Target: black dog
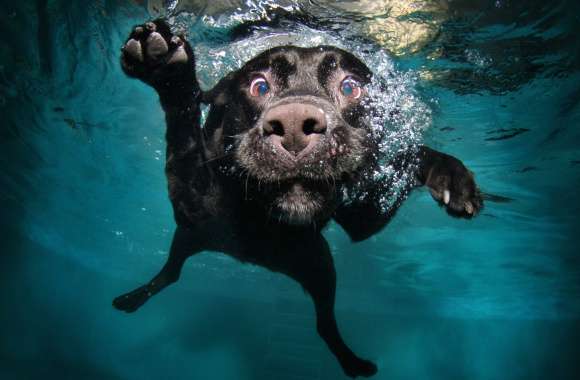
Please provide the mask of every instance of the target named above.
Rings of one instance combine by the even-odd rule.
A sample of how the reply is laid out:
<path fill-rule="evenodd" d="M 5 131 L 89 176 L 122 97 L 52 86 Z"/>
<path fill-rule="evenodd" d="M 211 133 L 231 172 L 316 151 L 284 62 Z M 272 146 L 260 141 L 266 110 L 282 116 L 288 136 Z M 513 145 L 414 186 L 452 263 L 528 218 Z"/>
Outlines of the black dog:
<path fill-rule="evenodd" d="M 167 141 L 166 170 L 171 200 L 177 225 L 167 263 L 149 283 L 115 299 L 113 303 L 117 309 L 134 312 L 152 296 L 177 280 L 185 260 L 191 255 L 204 250 L 219 251 L 284 274 L 298 281 L 313 299 L 317 317 L 317 330 L 337 359 L 348 376 L 371 376 L 378 370 L 374 364 L 355 355 L 341 338 L 334 316 L 335 286 L 335 271 L 328 245 L 320 231 L 331 218 L 340 224 L 354 241 L 366 239 L 384 227 L 404 197 L 388 210 L 380 206 L 380 196 L 388 190 L 389 183 L 369 180 L 369 174 L 379 163 L 377 144 L 364 120 L 369 111 L 361 105 L 367 95 L 365 87 L 371 80 L 371 72 L 361 61 L 348 52 L 329 46 L 310 48 L 283 46 L 266 51 L 222 79 L 211 91 L 202 92 L 197 84 L 193 51 L 185 39 L 172 34 L 167 24 L 159 20 L 135 27 L 123 49 L 121 62 L 125 73 L 150 85 L 158 92 L 167 122 Z M 471 174 L 458 159 L 421 146 L 418 151 L 398 155 L 392 164 L 400 169 L 409 160 L 415 162 L 415 185 L 427 185 L 435 198 L 454 216 L 472 217 L 482 208 L 482 199 Z M 200 103 L 211 105 L 205 126 L 200 126 Z M 364 188 L 363 196 L 346 199 L 346 193 L 355 188 Z"/>

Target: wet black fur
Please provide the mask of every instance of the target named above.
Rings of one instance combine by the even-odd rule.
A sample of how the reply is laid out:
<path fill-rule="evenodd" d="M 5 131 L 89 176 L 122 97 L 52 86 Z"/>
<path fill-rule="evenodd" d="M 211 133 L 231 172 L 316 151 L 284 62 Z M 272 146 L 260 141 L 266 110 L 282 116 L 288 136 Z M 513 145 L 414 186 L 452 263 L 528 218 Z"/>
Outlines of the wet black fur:
<path fill-rule="evenodd" d="M 124 53 L 124 68 L 128 75 L 141 79 L 157 90 L 166 116 L 167 161 L 166 166 L 170 196 L 177 225 L 167 262 L 160 272 L 148 283 L 114 300 L 114 307 L 129 312 L 135 311 L 152 296 L 179 278 L 181 268 L 188 257 L 205 250 L 218 251 L 286 275 L 298 281 L 313 299 L 317 317 L 317 330 L 349 376 L 371 376 L 377 371 L 374 364 L 355 355 L 341 338 L 334 316 L 334 305 L 336 276 L 329 246 L 320 232 L 332 218 L 339 223 L 354 241 L 364 240 L 382 229 L 394 214 L 402 199 L 387 211 L 382 208 L 378 199 L 389 189 L 386 183 L 364 182 L 366 197 L 352 201 L 343 200 L 342 188 L 365 180 L 364 174 L 376 165 L 377 147 L 365 129 L 363 108 L 357 102 L 338 108 L 335 85 L 328 82 L 339 69 L 354 75 L 363 85 L 370 80 L 371 71 L 351 53 L 327 46 L 306 49 L 286 46 L 268 50 L 224 78 L 210 91 L 202 93 L 195 78 L 195 64 L 191 47 L 186 42 L 185 46 L 190 60 L 186 63 L 167 65 L 160 61 L 139 63 Z M 248 96 L 247 87 L 254 72 L 269 70 L 278 87 L 277 96 L 282 99 L 289 97 L 336 106 L 335 124 L 314 155 L 316 159 L 297 168 L 282 170 L 275 154 L 259 151 L 264 142 L 257 122 L 266 106 Z M 402 168 L 409 159 L 417 162 L 416 185 L 428 184 L 436 196 L 448 187 L 457 195 L 447 207 L 448 211 L 458 216 L 471 217 L 462 209 L 464 200 L 472 201 L 477 212 L 481 206 L 481 199 L 470 172 L 456 159 L 423 146 L 416 154 L 400 155 L 393 164 Z M 289 191 L 298 180 L 304 190 L 296 202 L 319 202 L 323 205 L 307 223 L 295 224 L 273 211 L 277 196 Z M 296 78 L 303 73 L 304 62 L 317 63 L 315 78 Z M 200 106 L 202 102 L 211 106 L 205 126 L 200 128 Z M 168 42 L 172 34 L 166 24 L 159 20 L 154 23 Z M 333 142 L 344 148 L 344 153 L 327 158 Z M 241 152 L 241 136 L 249 136 L 245 153 Z M 254 175 L 243 164 L 243 160 L 255 163 Z M 134 33 L 130 36 L 145 43 L 145 37 Z M 321 167 L 314 161 L 325 161 Z"/>

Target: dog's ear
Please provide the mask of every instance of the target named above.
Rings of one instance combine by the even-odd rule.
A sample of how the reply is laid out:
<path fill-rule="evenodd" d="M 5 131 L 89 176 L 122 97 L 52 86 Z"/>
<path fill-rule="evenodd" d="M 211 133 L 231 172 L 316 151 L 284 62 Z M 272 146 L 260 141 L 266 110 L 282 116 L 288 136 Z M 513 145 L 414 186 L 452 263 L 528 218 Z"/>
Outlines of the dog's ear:
<path fill-rule="evenodd" d="M 202 102 L 209 105 L 221 106 L 225 105 L 231 101 L 231 88 L 232 84 L 236 77 L 236 72 L 231 72 L 219 81 L 212 89 L 207 91 L 203 93 Z"/>

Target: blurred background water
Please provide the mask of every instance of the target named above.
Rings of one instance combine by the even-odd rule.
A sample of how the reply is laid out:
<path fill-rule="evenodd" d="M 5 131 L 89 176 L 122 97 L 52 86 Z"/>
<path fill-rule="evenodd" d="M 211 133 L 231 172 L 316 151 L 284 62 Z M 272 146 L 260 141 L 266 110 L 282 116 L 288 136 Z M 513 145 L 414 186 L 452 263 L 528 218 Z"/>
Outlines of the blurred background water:
<path fill-rule="evenodd" d="M 344 374 L 315 332 L 312 306 L 298 285 L 281 276 L 214 254 L 203 254 L 187 262 L 181 280 L 131 316 L 112 309 L 111 298 L 149 279 L 164 262 L 174 226 L 164 178 L 163 115 L 155 94 L 145 86 L 124 77 L 118 63 L 119 49 L 132 25 L 164 14 L 197 45 L 200 81 L 206 87 L 256 53 L 281 42 L 311 45 L 329 41 L 363 56 L 374 71 L 395 79 L 391 99 L 403 99 L 428 118 L 423 138 L 431 146 L 459 157 L 474 171 L 483 190 L 494 195 L 479 218 L 469 221 L 452 219 L 439 209 L 425 190 L 414 191 L 387 229 L 366 242 L 353 245 L 335 223 L 324 232 L 333 249 L 338 276 L 337 319 L 345 338 L 359 354 L 379 363 L 378 379 L 576 379 L 580 377 L 580 253 L 575 240 L 580 232 L 578 186 L 580 182 L 580 6 L 575 0 L 305 1 L 150 1 L 106 0 L 88 2 L 56 0 L 16 1 L 0 0 L 0 200 L 1 204 L 0 349 L 0 377 L 4 379 L 58 378 L 63 379 L 342 379 Z M 240 27 L 266 19 L 272 26 Z M 228 35 L 249 34 L 229 44 Z"/>

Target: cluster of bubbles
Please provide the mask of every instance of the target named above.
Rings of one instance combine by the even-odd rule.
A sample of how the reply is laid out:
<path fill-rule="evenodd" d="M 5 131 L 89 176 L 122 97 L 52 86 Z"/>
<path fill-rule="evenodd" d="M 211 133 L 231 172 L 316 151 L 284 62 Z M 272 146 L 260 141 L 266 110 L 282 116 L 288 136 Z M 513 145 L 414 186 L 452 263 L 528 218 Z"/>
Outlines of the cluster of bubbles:
<path fill-rule="evenodd" d="M 367 89 L 368 95 L 363 104 L 367 111 L 367 125 L 370 126 L 371 139 L 377 142 L 379 166 L 373 168 L 373 172 L 367 174 L 372 182 L 381 184 L 381 196 L 377 200 L 383 210 L 391 208 L 395 203 L 401 201 L 416 179 L 414 174 L 416 170 L 416 154 L 422 141 L 423 132 L 429 127 L 432 118 L 430 108 L 416 93 L 416 75 L 412 72 L 403 72 L 396 69 L 391 58 L 383 51 L 373 51 L 368 47 L 359 44 L 348 48 L 372 69 L 374 75 L 371 82 Z M 350 194 L 350 198 L 364 199 L 369 185 L 364 183 Z"/>
<path fill-rule="evenodd" d="M 265 27 L 257 28 L 250 37 L 234 41 L 222 41 L 214 42 L 210 39 L 202 39 L 195 43 L 198 78 L 203 88 L 210 88 L 229 72 L 233 71 L 258 54 L 273 47 L 283 45 L 293 45 L 303 47 L 312 47 L 320 45 L 332 45 L 350 52 L 362 60 L 373 72 L 373 78 L 367 89 L 368 96 L 364 103 L 368 115 L 367 120 L 370 136 L 379 148 L 376 159 L 380 163 L 368 173 L 360 185 L 345 189 L 345 199 L 353 201 L 362 200 L 367 197 L 368 181 L 388 184 L 379 200 L 381 208 L 387 209 L 400 199 L 415 179 L 413 173 L 416 164 L 414 160 L 405 160 L 395 168 L 392 163 L 396 157 L 413 157 L 422 139 L 422 135 L 431 123 L 431 109 L 418 95 L 416 89 L 417 76 L 415 72 L 398 70 L 392 58 L 370 41 L 347 37 L 353 33 L 338 34 L 319 30 L 296 22 L 290 30 L 281 30 Z M 195 28 L 189 27 L 190 33 L 202 32 L 207 33 L 208 28 L 230 28 L 241 22 L 255 21 L 267 17 L 265 2 L 249 2 L 244 10 L 239 9 L 227 19 L 222 18 L 218 20 L 208 16 L 200 17 L 183 12 L 169 20 L 176 26 L 183 28 L 188 21 L 197 23 Z"/>

